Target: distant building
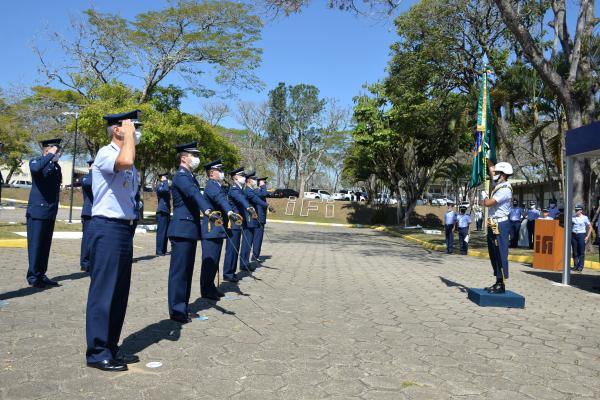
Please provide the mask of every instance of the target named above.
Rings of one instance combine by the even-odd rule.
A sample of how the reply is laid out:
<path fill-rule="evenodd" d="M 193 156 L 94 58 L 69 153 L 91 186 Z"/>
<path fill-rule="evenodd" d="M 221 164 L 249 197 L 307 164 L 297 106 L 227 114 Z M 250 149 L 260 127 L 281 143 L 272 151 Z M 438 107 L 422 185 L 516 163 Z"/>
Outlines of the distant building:
<path fill-rule="evenodd" d="M 524 181 L 517 182 L 511 181 L 511 185 L 513 190 L 513 197 L 517 199 L 520 204 L 527 204 L 531 201 L 533 201 L 539 206 L 547 206 L 550 200 L 555 199 L 557 200 L 557 207 L 562 208 L 564 203 L 563 202 L 562 193 L 560 189 L 560 180 L 555 180 L 543 181 L 532 181 L 528 182 Z"/>

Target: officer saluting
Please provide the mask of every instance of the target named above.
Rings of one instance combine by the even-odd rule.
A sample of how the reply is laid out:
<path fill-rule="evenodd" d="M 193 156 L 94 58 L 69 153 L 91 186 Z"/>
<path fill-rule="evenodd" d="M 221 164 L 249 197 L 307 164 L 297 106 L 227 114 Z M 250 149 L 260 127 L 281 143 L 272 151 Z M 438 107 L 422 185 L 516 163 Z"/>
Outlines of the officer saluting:
<path fill-rule="evenodd" d="M 171 253 L 168 288 L 168 303 L 170 319 L 182 323 L 187 323 L 191 321 L 188 315 L 188 308 L 197 246 L 197 242 L 201 237 L 201 215 L 209 215 L 211 206 L 202 194 L 197 181 L 192 173 L 199 165 L 199 153 L 196 142 L 176 146 L 179 168 L 173 178 L 172 190 L 173 200 L 173 219 L 168 230 L 168 235 L 171 242 Z"/>
<path fill-rule="evenodd" d="M 91 173 L 93 160 L 88 160 L 87 163 L 89 172 L 83 177 L 81 182 L 82 186 L 83 204 L 81 215 L 82 227 L 82 236 L 80 256 L 80 270 L 89 272 L 89 255 L 90 249 L 89 245 L 90 239 L 90 224 L 92 216 L 93 195 L 92 186 L 92 177 Z"/>
<path fill-rule="evenodd" d="M 32 185 L 26 214 L 27 222 L 27 238 L 29 267 L 27 274 L 27 280 L 30 285 L 39 288 L 47 286 L 58 286 L 57 282 L 50 280 L 46 275 L 52 239 L 59 202 L 60 187 L 62 180 L 61 167 L 57 164 L 61 154 L 61 138 L 41 141 L 43 155 L 30 160 L 29 165 L 32 178 Z"/>
<path fill-rule="evenodd" d="M 92 169 L 92 184 L 94 200 L 92 211 L 90 255 L 91 278 L 86 312 L 87 366 L 106 371 L 127 371 L 127 364 L 139 361 L 136 355 L 126 355 L 118 356 L 118 343 L 125 316 L 130 286 L 133 249 L 133 237 L 137 215 L 136 197 L 139 185 L 137 171 L 134 165 L 135 157 L 135 147 L 141 138 L 139 110 L 126 113 L 109 115 L 103 117 L 107 122 L 111 143 L 101 148 L 97 154 Z"/>
<path fill-rule="evenodd" d="M 484 207 L 490 207 L 490 216 L 488 219 L 488 229 L 487 233 L 488 251 L 496 280 L 495 284 L 487 288 L 488 292 L 501 294 L 505 292 L 505 279 L 509 278 L 508 257 L 508 252 L 510 225 L 509 217 L 510 205 L 512 194 L 512 189 L 510 184 L 507 180 L 513 173 L 513 169 L 510 163 L 504 162 L 500 162 L 489 168 L 490 172 L 496 185 L 489 198 L 485 191 L 480 192 Z"/>
<path fill-rule="evenodd" d="M 457 220 L 457 215 L 454 209 L 454 204 L 451 200 L 447 202 L 448 209 L 444 216 L 445 235 L 446 243 L 447 251 L 446 249 L 447 254 L 452 254 L 454 245 L 454 231 Z"/>
<path fill-rule="evenodd" d="M 272 213 L 275 212 L 274 208 L 270 205 L 265 206 L 261 206 L 257 207 L 259 227 L 255 231 L 253 242 L 253 247 L 255 256 L 258 261 L 260 257 L 266 222 L 267 210 Z M 257 178 L 258 186 L 255 191 L 260 198 L 266 203 L 266 199 L 269 195 L 267 188 L 266 182 L 269 177 Z"/>
<path fill-rule="evenodd" d="M 159 177 L 159 181 L 156 188 L 156 191 L 158 202 L 156 214 L 157 227 L 156 242 L 156 255 L 161 256 L 165 256 L 167 249 L 167 231 L 170 223 L 171 201 L 171 194 L 168 179 L 167 180 L 168 173 L 163 173 L 158 175 Z"/>
<path fill-rule="evenodd" d="M 257 219 L 258 215 L 255 209 L 250 204 L 244 195 L 243 190 L 246 180 L 243 167 L 234 170 L 229 173 L 233 181 L 228 191 L 228 195 L 232 209 L 235 213 L 247 216 L 241 224 L 231 224 L 230 229 L 228 226 L 229 237 L 226 244 L 226 251 L 223 270 L 223 280 L 231 282 L 238 282 L 239 280 L 236 274 L 237 262 L 239 255 L 242 232 L 248 225 L 247 220 L 250 218 Z"/>
<path fill-rule="evenodd" d="M 222 249 L 223 239 L 228 237 L 221 217 L 227 215 L 228 219 L 233 223 L 241 221 L 242 217 L 234 212 L 221 186 L 224 178 L 223 166 L 220 159 L 204 165 L 208 178 L 204 191 L 204 195 L 210 204 L 212 211 L 208 218 L 203 218 L 202 223 L 202 236 L 201 240 L 202 252 L 201 282 L 201 297 L 217 301 L 225 295 L 215 287 L 214 280 L 217 273 Z"/>

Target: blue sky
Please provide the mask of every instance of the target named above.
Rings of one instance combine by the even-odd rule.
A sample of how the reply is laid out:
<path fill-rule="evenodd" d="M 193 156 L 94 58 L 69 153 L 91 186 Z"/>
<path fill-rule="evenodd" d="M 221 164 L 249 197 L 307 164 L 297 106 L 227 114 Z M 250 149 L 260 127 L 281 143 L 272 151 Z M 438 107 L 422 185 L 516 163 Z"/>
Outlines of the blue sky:
<path fill-rule="evenodd" d="M 326 8 L 321 1 L 314 1 L 312 6 L 298 14 L 265 22 L 262 39 L 257 45 L 263 49 L 263 63 L 256 73 L 265 84 L 265 89 L 260 93 L 253 91 L 238 92 L 239 99 L 246 101 L 261 101 L 265 99 L 268 91 L 282 81 L 289 84 L 308 83 L 318 87 L 323 97 L 337 98 L 342 105 L 350 106 L 364 83 L 371 83 L 383 77 L 389 56 L 389 47 L 396 38 L 391 21 L 379 22 Z M 149 1 L 97 0 L 93 1 L 59 0 L 49 1 L 21 0 L 3 3 L 3 12 L 0 18 L 0 34 L 3 39 L 0 45 L 3 56 L 0 65 L 0 87 L 7 88 L 45 83 L 44 78 L 37 73 L 38 60 L 31 47 L 34 42 L 46 47 L 51 47 L 46 31 L 56 31 L 67 34 L 70 19 L 79 16 L 81 11 L 92 6 L 100 11 L 118 13 L 126 18 L 144 10 L 161 8 L 166 2 L 159 0 Z M 190 95 L 183 101 L 182 110 L 192 113 L 199 112 L 203 100 Z M 237 127 L 235 120 L 231 117 L 223 123 L 230 127 Z M 176 74 L 167 82 L 184 85 Z M 234 105 L 236 100 L 227 100 Z M 404 4 L 407 9 L 411 1 Z M 207 83 L 210 88 L 214 83 Z"/>
<path fill-rule="evenodd" d="M 257 73 L 266 86 L 264 92 L 246 91 L 238 92 L 238 99 L 245 101 L 265 101 L 268 91 L 282 81 L 289 84 L 308 83 L 319 87 L 322 97 L 335 98 L 343 105 L 351 107 L 352 97 L 360 93 L 363 83 L 372 83 L 383 77 L 389 57 L 389 47 L 397 38 L 391 21 L 380 22 L 325 8 L 323 0 L 314 0 L 311 6 L 301 13 L 272 21 L 266 21 L 259 47 L 263 48 L 263 62 Z M 34 42 L 44 47 L 50 47 L 47 31 L 57 31 L 67 35 L 70 18 L 81 16 L 81 11 L 92 6 L 102 12 L 113 12 L 129 18 L 140 12 L 150 9 L 160 9 L 167 3 L 162 0 L 56 0 L 50 1 L 21 0 L 14 2 L 4 2 L 0 19 L 0 49 L 3 55 L 0 65 L 0 87 L 7 89 L 45 83 L 37 70 L 39 62 L 31 47 Z M 195 113 L 199 111 L 203 100 L 189 95 L 183 102 L 182 107 L 185 112 Z M 165 83 L 185 85 L 177 75 L 173 75 Z M 229 118 L 222 124 L 230 127 L 239 127 L 234 118 Z M 570 25 L 573 25 L 573 4 L 569 1 Z M 401 7 L 405 10 L 416 0 L 406 0 Z M 50 59 L 57 58 L 61 54 L 51 54 Z M 207 82 L 207 86 L 214 87 L 213 82 Z M 236 100 L 227 100 L 233 105 Z"/>

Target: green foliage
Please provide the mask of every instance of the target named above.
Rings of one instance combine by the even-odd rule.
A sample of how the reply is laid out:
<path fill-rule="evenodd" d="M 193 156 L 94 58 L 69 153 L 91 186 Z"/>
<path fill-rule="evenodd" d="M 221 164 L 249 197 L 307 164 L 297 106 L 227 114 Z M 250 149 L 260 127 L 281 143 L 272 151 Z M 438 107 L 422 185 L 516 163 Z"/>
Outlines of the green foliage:
<path fill-rule="evenodd" d="M 28 145 L 31 137 L 28 131 L 24 126 L 16 110 L 17 106 L 7 103 L 5 99 L 1 97 L 0 91 L 0 142 L 4 143 L 1 155 L 0 153 L 0 165 L 6 165 L 10 171 L 16 170 L 22 165 L 23 156 L 32 152 Z"/>

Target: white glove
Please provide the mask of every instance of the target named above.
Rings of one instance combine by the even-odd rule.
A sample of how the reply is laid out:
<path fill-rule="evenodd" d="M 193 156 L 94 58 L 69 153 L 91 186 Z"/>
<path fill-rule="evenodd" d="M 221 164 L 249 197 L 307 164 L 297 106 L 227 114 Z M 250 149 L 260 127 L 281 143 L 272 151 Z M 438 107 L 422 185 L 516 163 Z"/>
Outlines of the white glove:
<path fill-rule="evenodd" d="M 466 243 L 468 243 L 470 238 L 470 235 L 466 235 L 468 236 L 465 236 L 464 241 Z"/>
<path fill-rule="evenodd" d="M 484 200 L 488 198 L 489 197 L 487 193 L 487 192 L 482 190 L 480 196 L 482 201 L 483 200 Z"/>

